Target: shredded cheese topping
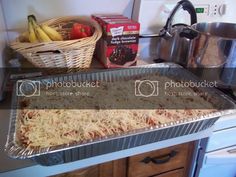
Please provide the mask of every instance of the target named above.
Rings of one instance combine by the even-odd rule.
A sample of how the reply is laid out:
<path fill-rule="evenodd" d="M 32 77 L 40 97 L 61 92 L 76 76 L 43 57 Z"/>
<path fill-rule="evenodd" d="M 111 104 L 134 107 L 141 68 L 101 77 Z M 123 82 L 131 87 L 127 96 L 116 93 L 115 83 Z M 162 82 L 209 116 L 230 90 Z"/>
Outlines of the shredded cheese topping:
<path fill-rule="evenodd" d="M 71 143 L 78 143 L 90 140 L 92 141 L 98 138 L 103 138 L 110 135 L 116 135 L 129 132 L 135 130 L 141 129 L 187 118 L 198 117 L 213 112 L 213 109 L 207 109 L 203 110 L 197 109 L 179 109 L 181 110 L 173 109 L 138 109 L 129 110 L 121 109 L 83 109 L 79 110 L 73 109 L 31 109 L 29 105 L 46 104 L 49 100 L 44 97 L 40 99 L 32 97 L 27 99 L 27 104 L 25 107 L 18 111 L 18 117 L 17 122 L 20 132 L 18 136 L 20 143 L 29 148 L 34 148 L 38 147 L 42 148 Z M 167 104 L 179 104 L 184 106 L 184 104 L 199 104 L 206 105 L 207 108 L 212 104 L 201 97 L 195 96 L 197 97 L 176 97 L 173 99 L 156 99 L 156 102 L 151 102 L 151 104 L 161 104 L 164 106 Z M 126 89 L 133 89 L 133 86 L 124 81 L 121 81 L 116 83 L 101 85 L 106 90 L 115 94 L 122 91 L 119 86 L 121 85 L 126 86 Z M 53 104 L 65 104 L 70 103 L 74 104 L 85 101 L 85 100 L 76 98 L 69 100 L 64 100 L 59 97 L 54 97 L 50 101 Z M 89 103 L 93 103 L 95 107 L 99 100 L 93 100 L 92 96 L 90 101 L 86 99 Z M 111 98 L 105 94 L 100 96 L 105 101 Z M 135 104 L 147 104 L 141 99 Z M 194 90 L 190 88 L 186 88 L 185 91 L 190 91 L 194 94 Z M 128 95 L 125 95 L 118 99 L 127 99 Z M 168 78 L 159 76 L 159 79 L 168 80 Z M 57 90 L 59 89 L 53 88 L 53 89 Z"/>

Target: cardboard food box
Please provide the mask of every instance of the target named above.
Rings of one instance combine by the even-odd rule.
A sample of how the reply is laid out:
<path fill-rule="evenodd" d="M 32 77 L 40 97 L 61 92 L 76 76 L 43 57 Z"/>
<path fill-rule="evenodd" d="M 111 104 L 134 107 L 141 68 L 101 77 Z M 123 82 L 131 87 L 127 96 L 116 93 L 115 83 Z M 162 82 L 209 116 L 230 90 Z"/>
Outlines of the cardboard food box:
<path fill-rule="evenodd" d="M 128 19 L 128 18 L 122 15 L 117 14 L 105 15 L 101 15 L 97 14 L 99 15 L 92 15 L 92 18 L 95 20 L 101 25 L 103 24 L 105 20 L 120 19 Z"/>
<path fill-rule="evenodd" d="M 99 42 L 97 46 L 96 56 L 102 63 L 106 68 L 115 68 L 126 67 L 131 66 L 136 64 L 136 58 L 138 50 L 139 36 L 140 25 L 139 23 L 126 18 L 121 18 L 121 15 L 116 18 L 109 18 L 109 16 L 106 16 L 106 18 L 101 18 L 97 17 L 96 21 L 97 20 L 103 29 L 103 36 Z"/>
<path fill-rule="evenodd" d="M 109 14 L 111 15 L 103 14 L 95 14 L 97 15 L 92 15 L 92 18 L 96 20 L 109 19 L 128 19 L 128 18 L 120 14 Z"/>

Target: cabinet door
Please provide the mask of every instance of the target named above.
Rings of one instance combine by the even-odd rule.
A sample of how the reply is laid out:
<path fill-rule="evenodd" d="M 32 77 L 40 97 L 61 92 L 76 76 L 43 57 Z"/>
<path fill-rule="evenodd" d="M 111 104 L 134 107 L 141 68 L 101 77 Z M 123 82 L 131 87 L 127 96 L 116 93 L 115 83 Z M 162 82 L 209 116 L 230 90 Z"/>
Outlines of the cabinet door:
<path fill-rule="evenodd" d="M 57 175 L 51 177 L 126 177 L 126 173 L 127 169 L 126 170 L 127 164 L 127 159 L 122 159 L 114 161 L 113 161 L 90 167 L 62 174 Z"/>
<path fill-rule="evenodd" d="M 90 167 L 78 170 L 71 172 L 66 173 L 53 176 L 51 177 L 99 177 L 99 169 L 98 167 L 100 166 L 92 166 L 94 167 Z"/>
<path fill-rule="evenodd" d="M 189 144 L 183 144 L 175 146 L 174 146 L 167 148 L 142 154 L 141 155 L 137 155 L 129 158 L 128 165 L 128 177 L 146 177 L 151 176 L 173 170 L 185 167 L 188 160 L 189 152 Z"/>
<path fill-rule="evenodd" d="M 117 160 L 115 161 L 109 162 L 99 165 L 99 177 L 126 177 L 127 167 L 127 160 L 126 158 L 124 159 Z M 92 175 L 91 177 L 93 177 Z"/>
<path fill-rule="evenodd" d="M 179 169 L 177 170 L 176 170 L 162 174 L 154 176 L 152 177 L 184 177 L 184 169 Z"/>

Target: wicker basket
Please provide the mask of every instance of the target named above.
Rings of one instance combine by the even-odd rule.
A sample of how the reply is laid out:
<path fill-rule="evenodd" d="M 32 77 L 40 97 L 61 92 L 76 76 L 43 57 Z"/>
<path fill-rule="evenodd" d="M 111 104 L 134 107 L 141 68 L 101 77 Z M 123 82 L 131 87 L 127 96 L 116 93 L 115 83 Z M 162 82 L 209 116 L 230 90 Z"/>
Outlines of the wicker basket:
<path fill-rule="evenodd" d="M 97 40 L 98 41 L 102 34 L 101 28 L 97 22 L 88 17 L 83 17 L 72 16 L 68 17 L 63 17 L 49 20 L 43 23 L 55 28 L 58 32 L 62 34 L 64 41 L 54 41 L 50 42 L 36 43 L 20 42 L 18 37 L 15 42 L 11 42 L 11 47 L 21 54 L 30 62 L 35 66 L 41 68 L 62 68 L 73 69 L 77 68 L 81 69 L 90 67 L 93 56 L 96 44 Z M 89 25 L 94 27 L 94 34 L 90 37 L 74 40 L 66 40 L 70 38 L 70 31 L 72 27 L 74 22 L 78 22 L 80 23 Z"/>

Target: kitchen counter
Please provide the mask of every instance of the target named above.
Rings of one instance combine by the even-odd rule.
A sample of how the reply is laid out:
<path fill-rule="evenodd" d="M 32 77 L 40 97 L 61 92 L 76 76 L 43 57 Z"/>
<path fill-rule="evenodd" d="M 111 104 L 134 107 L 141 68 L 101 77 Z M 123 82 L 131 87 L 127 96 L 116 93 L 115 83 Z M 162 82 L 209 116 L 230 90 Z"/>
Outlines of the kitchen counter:
<path fill-rule="evenodd" d="M 70 171 L 90 166 L 106 162 L 123 158 L 147 152 L 154 150 L 160 149 L 175 145 L 197 140 L 210 136 L 211 132 L 212 132 L 212 128 L 202 131 L 198 133 L 184 136 L 168 140 L 158 142 L 129 149 L 107 154 L 77 161 L 61 165 L 57 165 L 49 167 L 40 166 L 31 160 L 24 160 L 10 159 L 4 151 L 4 147 L 6 142 L 9 123 L 10 111 L 9 109 L 0 109 L 0 165 L 0 177 L 31 177 L 33 173 L 35 177 L 40 177 L 53 175 Z M 0 106 L 4 106 L 9 105 L 11 100 L 9 96 L 4 102 L 0 103 Z M 148 64 L 145 62 L 139 62 L 139 65 Z"/>

